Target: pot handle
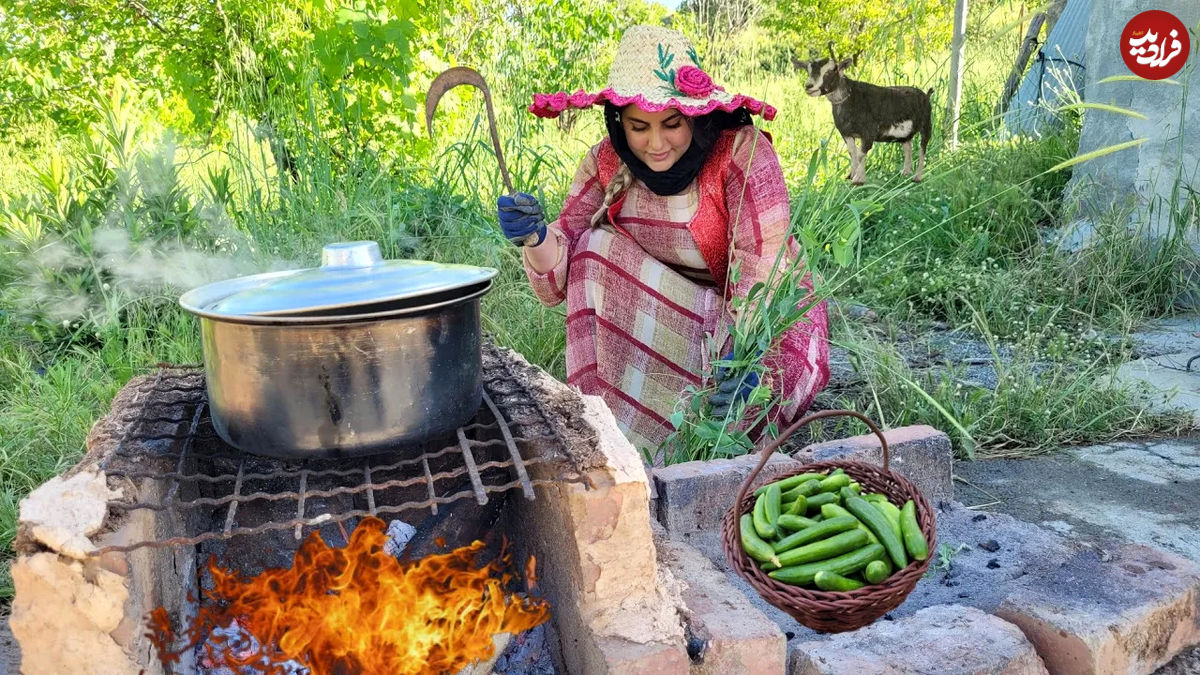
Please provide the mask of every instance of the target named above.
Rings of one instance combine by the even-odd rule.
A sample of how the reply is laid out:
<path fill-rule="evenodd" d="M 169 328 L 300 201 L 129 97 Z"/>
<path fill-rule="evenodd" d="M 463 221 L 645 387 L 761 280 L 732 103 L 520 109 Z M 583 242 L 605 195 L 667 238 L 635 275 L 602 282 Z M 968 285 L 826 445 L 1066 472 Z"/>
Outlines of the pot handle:
<path fill-rule="evenodd" d="M 882 452 L 883 468 L 885 472 L 889 471 L 890 459 L 887 441 L 876 425 L 866 416 L 854 411 L 846 410 L 824 410 L 803 417 L 788 427 L 771 443 L 761 451 L 761 458 L 758 464 L 745 479 L 734 503 L 735 509 L 740 507 L 750 487 L 776 449 L 799 428 L 813 421 L 827 417 L 844 416 L 854 417 L 864 422 L 880 441 Z"/>

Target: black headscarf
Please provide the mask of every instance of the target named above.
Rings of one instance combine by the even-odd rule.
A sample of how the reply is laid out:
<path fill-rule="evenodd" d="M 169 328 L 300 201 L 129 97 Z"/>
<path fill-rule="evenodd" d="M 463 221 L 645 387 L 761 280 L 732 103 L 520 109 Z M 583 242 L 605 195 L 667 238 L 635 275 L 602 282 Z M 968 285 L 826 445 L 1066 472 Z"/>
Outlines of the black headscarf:
<path fill-rule="evenodd" d="M 634 155 L 628 143 L 620 117 L 620 109 L 612 103 L 605 102 L 605 120 L 610 138 L 619 157 L 630 169 L 632 174 L 656 194 L 663 196 L 675 195 L 686 189 L 698 175 L 716 142 L 724 130 L 752 124 L 750 112 L 742 107 L 731 113 L 719 110 L 692 119 L 692 140 L 690 146 L 674 165 L 662 172 L 654 171 Z"/>

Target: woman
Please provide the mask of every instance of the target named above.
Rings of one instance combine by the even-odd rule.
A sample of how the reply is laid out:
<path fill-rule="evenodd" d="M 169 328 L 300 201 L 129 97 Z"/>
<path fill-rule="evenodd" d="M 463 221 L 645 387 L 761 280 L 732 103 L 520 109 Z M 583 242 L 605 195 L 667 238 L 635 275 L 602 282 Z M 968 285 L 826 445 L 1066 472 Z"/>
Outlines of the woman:
<path fill-rule="evenodd" d="M 524 265 L 534 292 L 547 307 L 567 301 L 566 381 L 584 393 L 602 396 L 633 445 L 655 453 L 672 430 L 670 418 L 688 384 L 703 386 L 709 370 L 709 335 L 726 355 L 732 352 L 729 327 L 734 320 L 731 303 L 769 275 L 783 247 L 783 265 L 797 256 L 797 246 L 788 235 L 789 203 L 782 172 L 768 136 L 752 126 L 751 113 L 773 119 L 776 109 L 749 97 L 725 93 L 700 69 L 694 49 L 680 32 L 640 25 L 625 32 L 610 72 L 608 88 L 598 93 L 537 95 L 529 110 L 540 117 L 554 117 L 567 108 L 603 105 L 608 135 L 583 158 L 557 221 L 547 227 L 537 200 L 523 193 L 498 199 L 499 220 L 508 239 L 524 247 Z M 828 380 L 827 314 L 822 301 L 788 330 L 764 359 L 768 374 L 763 383 L 787 401 L 780 411 L 785 423 L 804 411 Z M 720 385 L 711 400 L 714 416 L 724 416 L 734 396 L 744 398 L 757 383 L 756 377 L 737 377 L 718 368 Z M 812 291 L 807 274 L 802 285 Z"/>

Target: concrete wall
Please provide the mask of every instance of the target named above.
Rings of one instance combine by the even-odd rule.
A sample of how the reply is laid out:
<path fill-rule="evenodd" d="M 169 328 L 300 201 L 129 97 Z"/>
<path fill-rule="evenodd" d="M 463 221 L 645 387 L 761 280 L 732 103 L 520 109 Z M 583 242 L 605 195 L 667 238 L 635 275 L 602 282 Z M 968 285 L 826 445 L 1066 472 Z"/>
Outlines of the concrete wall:
<path fill-rule="evenodd" d="M 1180 86 L 1144 81 L 1100 82 L 1107 77 L 1131 75 L 1118 50 L 1123 27 L 1134 15 L 1151 8 L 1144 0 L 1093 0 L 1090 28 L 1087 36 L 1085 100 L 1138 111 L 1147 119 L 1090 109 L 1085 114 L 1079 149 L 1080 154 L 1141 138 L 1149 138 L 1143 144 L 1076 165 L 1069 188 L 1071 197 L 1079 202 L 1078 221 L 1065 235 L 1063 242 L 1071 250 L 1087 244 L 1095 220 L 1115 207 L 1128 210 L 1131 227 L 1144 228 L 1150 236 L 1161 236 L 1171 230 L 1168 206 L 1177 179 L 1200 191 L 1200 58 L 1196 51 L 1200 42 L 1193 33 L 1191 55 L 1184 69 L 1173 78 Z M 1200 3 L 1195 0 L 1159 0 L 1151 6 L 1172 13 L 1193 31 L 1200 27 Z M 1200 234 L 1193 229 L 1190 239 L 1200 251 Z"/>

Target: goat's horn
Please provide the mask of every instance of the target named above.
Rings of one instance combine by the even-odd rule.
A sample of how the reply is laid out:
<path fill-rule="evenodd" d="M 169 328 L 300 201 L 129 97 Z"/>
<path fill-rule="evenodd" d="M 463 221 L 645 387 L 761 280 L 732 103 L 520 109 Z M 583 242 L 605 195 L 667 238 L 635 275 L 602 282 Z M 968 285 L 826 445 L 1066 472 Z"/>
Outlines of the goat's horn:
<path fill-rule="evenodd" d="M 828 47 L 830 58 L 836 62 L 836 58 L 833 47 L 833 41 L 828 41 Z"/>

